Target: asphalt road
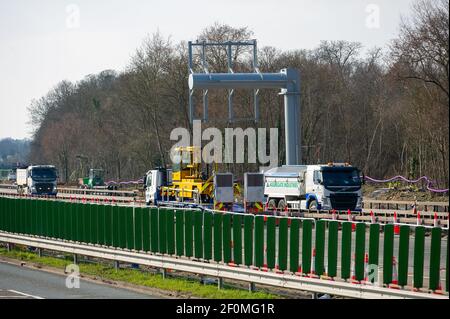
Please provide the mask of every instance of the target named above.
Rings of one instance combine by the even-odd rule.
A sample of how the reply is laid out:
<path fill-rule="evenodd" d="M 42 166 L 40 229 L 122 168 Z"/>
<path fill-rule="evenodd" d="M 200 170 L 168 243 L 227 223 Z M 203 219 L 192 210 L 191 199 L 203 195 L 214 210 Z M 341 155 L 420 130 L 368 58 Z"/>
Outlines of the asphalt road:
<path fill-rule="evenodd" d="M 66 287 L 66 276 L 49 273 L 37 270 L 34 270 L 10 264 L 0 263 L 0 299 L 45 299 L 148 299 L 159 298 L 150 295 L 138 293 L 124 289 L 112 287 L 107 285 L 97 284 L 83 280 L 80 281 L 80 287 L 70 289 Z"/>

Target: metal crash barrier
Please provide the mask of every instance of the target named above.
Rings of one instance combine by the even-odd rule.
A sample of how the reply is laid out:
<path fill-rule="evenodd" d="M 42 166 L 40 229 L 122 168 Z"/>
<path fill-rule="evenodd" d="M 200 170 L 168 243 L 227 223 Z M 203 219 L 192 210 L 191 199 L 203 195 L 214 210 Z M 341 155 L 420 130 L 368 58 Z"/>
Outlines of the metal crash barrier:
<path fill-rule="evenodd" d="M 124 206 L 92 203 L 77 203 L 40 199 L 0 197 L 0 233 L 19 235 L 121 249 L 134 252 L 155 254 L 220 264 L 233 267 L 250 269 L 265 273 L 313 278 L 331 282 L 344 282 L 360 285 L 395 288 L 411 291 L 448 295 L 448 228 L 430 227 L 418 225 L 365 223 L 348 221 L 323 220 L 242 214 L 195 209 Z"/>

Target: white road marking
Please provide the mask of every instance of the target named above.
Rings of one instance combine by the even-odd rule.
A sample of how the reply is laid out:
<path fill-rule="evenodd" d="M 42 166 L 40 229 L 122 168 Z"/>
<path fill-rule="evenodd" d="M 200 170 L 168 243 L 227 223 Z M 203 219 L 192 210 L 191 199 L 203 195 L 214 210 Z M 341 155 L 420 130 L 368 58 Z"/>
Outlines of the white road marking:
<path fill-rule="evenodd" d="M 43 297 L 32 295 L 21 292 L 14 290 L 7 290 L 10 292 L 18 294 L 24 296 L 29 297 L 35 299 L 44 299 Z"/>

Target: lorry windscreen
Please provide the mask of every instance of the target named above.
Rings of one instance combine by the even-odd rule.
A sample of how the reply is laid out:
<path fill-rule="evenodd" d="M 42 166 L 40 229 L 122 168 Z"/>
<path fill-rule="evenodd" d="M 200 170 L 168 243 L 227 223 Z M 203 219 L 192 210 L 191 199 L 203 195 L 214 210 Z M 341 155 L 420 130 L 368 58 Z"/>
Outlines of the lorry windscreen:
<path fill-rule="evenodd" d="M 348 186 L 359 187 L 361 186 L 361 182 L 358 170 L 354 169 L 350 170 L 348 169 L 342 170 L 344 169 L 328 169 L 322 171 L 323 182 L 325 186 Z"/>
<path fill-rule="evenodd" d="M 34 168 L 32 171 L 32 178 L 35 179 L 47 179 L 45 180 L 53 179 L 51 180 L 56 179 L 56 171 L 55 169 L 47 168 Z"/>

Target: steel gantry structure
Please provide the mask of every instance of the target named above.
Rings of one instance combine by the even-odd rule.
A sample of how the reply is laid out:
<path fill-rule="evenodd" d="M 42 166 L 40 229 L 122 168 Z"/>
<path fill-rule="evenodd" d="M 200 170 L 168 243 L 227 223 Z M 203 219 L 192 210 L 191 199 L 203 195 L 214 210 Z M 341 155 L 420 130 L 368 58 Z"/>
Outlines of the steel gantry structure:
<path fill-rule="evenodd" d="M 256 123 L 259 119 L 259 115 L 258 94 L 260 89 L 281 89 L 280 94 L 284 96 L 285 130 L 286 156 L 286 165 L 297 165 L 301 163 L 301 136 L 300 113 L 300 75 L 298 70 L 289 68 L 283 69 L 278 73 L 262 73 L 259 71 L 257 58 L 257 43 L 255 39 L 251 41 L 215 43 L 216 42 L 189 42 L 189 111 L 191 123 L 194 119 L 194 90 L 199 89 L 203 90 L 203 121 L 208 121 L 208 89 L 228 89 L 228 122 L 234 121 L 233 106 L 233 94 L 235 89 L 250 89 L 254 90 L 254 119 Z M 223 47 L 227 47 L 228 69 L 228 73 L 211 73 L 208 69 L 206 59 L 206 48 L 210 46 Z M 253 72 L 245 73 L 233 73 L 232 57 L 233 47 L 250 46 L 253 48 L 253 61 L 252 59 Z M 195 73 L 193 67 L 193 47 L 201 47 L 201 59 L 202 73 Z"/>

